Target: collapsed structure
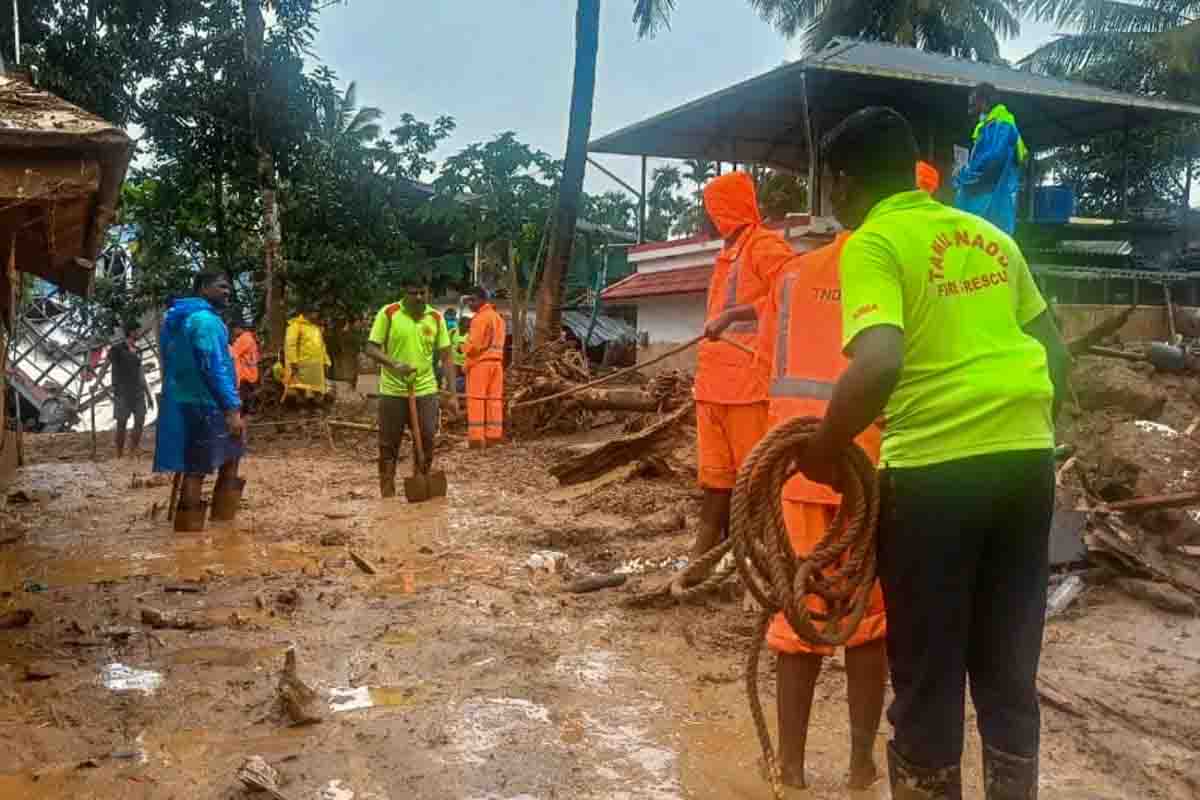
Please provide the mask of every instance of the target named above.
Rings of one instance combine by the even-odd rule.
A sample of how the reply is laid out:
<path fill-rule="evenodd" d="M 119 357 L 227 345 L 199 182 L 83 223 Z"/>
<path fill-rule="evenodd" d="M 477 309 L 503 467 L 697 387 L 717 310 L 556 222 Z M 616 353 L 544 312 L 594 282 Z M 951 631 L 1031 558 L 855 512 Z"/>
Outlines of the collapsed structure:
<path fill-rule="evenodd" d="M 118 198 L 132 152 L 131 138 L 111 124 L 31 84 L 26 76 L 10 72 L 0 76 L 0 253 L 4 260 L 0 307 L 5 322 L 4 345 L 5 398 L 0 409 L 5 434 L 0 459 L 0 480 L 8 476 L 17 463 L 17 445 L 11 431 L 12 419 L 27 416 L 21 401 L 37 409 L 29 418 L 40 421 L 44 407 L 50 420 L 64 419 L 83 402 L 82 381 L 93 376 L 99 348 L 108 338 L 94 335 L 94 320 L 79 303 L 91 295 L 97 260 L 104 246 L 105 232 L 115 216 Z M 23 279 L 22 272 L 37 280 Z"/>

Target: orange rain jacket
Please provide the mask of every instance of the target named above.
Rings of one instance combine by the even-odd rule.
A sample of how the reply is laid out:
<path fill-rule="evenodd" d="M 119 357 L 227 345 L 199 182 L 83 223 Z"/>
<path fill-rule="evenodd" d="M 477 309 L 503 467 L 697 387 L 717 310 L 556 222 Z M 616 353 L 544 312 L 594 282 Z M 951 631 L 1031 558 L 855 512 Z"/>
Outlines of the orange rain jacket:
<path fill-rule="evenodd" d="M 229 348 L 234 361 L 238 384 L 256 384 L 259 379 L 259 366 L 260 354 L 257 341 L 252 331 L 244 331 Z"/>
<path fill-rule="evenodd" d="M 717 256 L 708 290 L 706 321 L 732 307 L 751 303 L 760 311 L 774 276 L 794 252 L 782 235 L 765 227 L 759 212 L 753 179 L 746 172 L 732 172 L 713 179 L 704 190 L 704 206 L 726 244 Z M 706 340 L 700 345 L 694 391 L 697 401 L 731 405 L 740 405 L 763 401 L 766 397 L 768 364 L 762 359 L 743 352 L 728 344 Z M 733 323 L 723 335 L 753 349 L 757 339 L 758 325 L 757 321 Z"/>
<path fill-rule="evenodd" d="M 468 373 L 474 365 L 488 361 L 503 361 L 506 336 L 506 325 L 503 319 L 492 304 L 488 303 L 483 305 L 473 317 L 467 341 L 463 346 L 463 352 L 466 358 L 465 365 Z"/>

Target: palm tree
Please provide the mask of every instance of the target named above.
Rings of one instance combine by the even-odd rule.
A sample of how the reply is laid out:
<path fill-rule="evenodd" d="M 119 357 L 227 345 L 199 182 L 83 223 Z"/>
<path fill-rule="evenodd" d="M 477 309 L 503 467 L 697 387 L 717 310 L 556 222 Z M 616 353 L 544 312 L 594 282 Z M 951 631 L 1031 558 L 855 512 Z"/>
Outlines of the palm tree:
<path fill-rule="evenodd" d="M 379 138 L 382 132 L 379 122 L 384 116 L 382 109 L 370 106 L 358 108 L 356 97 L 356 82 L 351 81 L 344 92 L 340 94 L 332 87 L 322 97 L 320 114 L 321 137 L 331 145 L 343 142 L 358 145 L 364 144 Z"/>
<path fill-rule="evenodd" d="M 581 200 L 587 153 L 586 148 L 590 137 L 598 47 L 600 0 L 577 0 L 575 59 L 566 153 L 559 188 L 537 301 L 537 324 L 535 346 L 559 338 L 563 286 L 571 255 Z M 668 23 L 675 0 L 635 0 L 633 20 L 641 36 L 651 35 Z"/>
<path fill-rule="evenodd" d="M 1012 38 L 1020 33 L 1019 17 L 1022 12 L 1022 0 L 749 0 L 750 4 L 765 20 L 787 37 L 801 36 L 807 49 L 814 50 L 824 46 L 832 37 L 845 36 L 891 42 L 934 52 L 986 61 L 999 60 L 999 38 Z"/>
<path fill-rule="evenodd" d="M 1050 21 L 1073 33 L 1064 34 L 1030 54 L 1022 63 L 1035 69 L 1064 73 L 1076 73 L 1121 65 L 1150 74 L 1165 68 L 1171 77 L 1164 87 L 1175 100 L 1200 99 L 1200 0 L 1134 0 L 1128 3 L 1117 0 L 1034 0 L 1030 10 L 1036 18 Z"/>

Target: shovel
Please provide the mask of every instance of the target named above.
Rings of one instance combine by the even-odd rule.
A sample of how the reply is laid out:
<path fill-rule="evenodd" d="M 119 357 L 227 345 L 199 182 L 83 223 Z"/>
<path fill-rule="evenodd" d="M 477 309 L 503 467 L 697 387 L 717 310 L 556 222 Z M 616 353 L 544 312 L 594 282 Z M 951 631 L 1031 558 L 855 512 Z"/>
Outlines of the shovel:
<path fill-rule="evenodd" d="M 421 502 L 437 497 L 444 497 L 447 492 L 447 480 L 444 472 L 440 470 L 423 473 L 425 458 L 422 435 L 414 391 L 414 387 L 410 387 L 408 398 L 409 418 L 417 455 L 412 476 L 404 479 L 404 488 L 406 499 L 411 503 Z"/>

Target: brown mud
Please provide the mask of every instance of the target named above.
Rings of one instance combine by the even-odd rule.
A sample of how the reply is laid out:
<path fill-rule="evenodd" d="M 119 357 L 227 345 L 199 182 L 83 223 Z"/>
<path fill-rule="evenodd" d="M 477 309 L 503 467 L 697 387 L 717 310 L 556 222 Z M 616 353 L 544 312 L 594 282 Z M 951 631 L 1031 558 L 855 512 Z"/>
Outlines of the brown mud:
<path fill-rule="evenodd" d="M 257 436 L 242 472 L 250 481 L 238 521 L 197 534 L 174 534 L 165 520 L 166 485 L 134 488 L 149 462 L 88 461 L 85 436 L 28 437 L 30 462 L 9 491 L 26 490 L 4 512 L 5 529 L 25 534 L 0 548 L 0 612 L 29 607 L 36 616 L 25 628 L 0 632 L 0 798 L 200 799 L 246 797 L 234 775 L 246 756 L 260 754 L 282 774 L 281 790 L 288 798 L 465 798 L 495 800 L 526 798 L 769 798 L 744 694 L 743 665 L 755 621 L 735 598 L 664 610 L 626 610 L 620 602 L 666 578 L 689 548 L 690 533 L 659 522 L 678 510 L 693 525 L 699 499 L 686 477 L 623 480 L 582 493 L 559 491 L 545 469 L 567 440 L 470 453 L 460 445 L 438 453 L 451 482 L 449 498 L 416 506 L 378 499 L 371 437 L 338 432 L 336 453 L 321 436 Z M 1043 704 L 1042 798 L 1192 798 L 1200 789 L 1200 620 L 1162 615 L 1109 588 L 1097 587 L 1047 630 L 1043 672 L 1056 702 Z M 821 676 L 809 747 L 809 798 L 886 798 L 884 783 L 852 795 L 843 788 L 848 756 L 844 671 L 835 657 Z M 277 707 L 276 688 L 286 649 L 298 651 L 300 676 L 329 703 L 323 723 L 291 728 Z M 564 594 L 561 587 L 575 576 L 616 570 L 632 575 L 625 587 L 584 595 Z M 140 621 L 144 607 L 212 623 L 203 630 L 152 629 Z M 965 763 L 969 797 L 980 797 L 978 739 L 969 723 Z M 561 574 L 525 565 L 532 553 L 549 550 L 567 553 Z M 369 561 L 378 573 L 367 575 L 351 560 L 350 549 Z M 766 675 L 764 700 L 773 715 L 773 681 Z M 886 725 L 876 747 L 881 771 Z"/>

